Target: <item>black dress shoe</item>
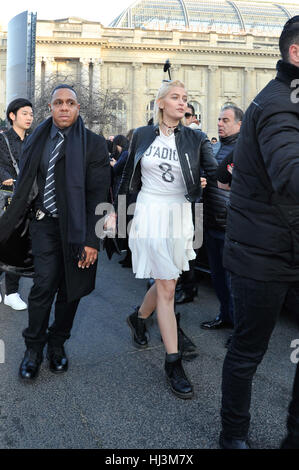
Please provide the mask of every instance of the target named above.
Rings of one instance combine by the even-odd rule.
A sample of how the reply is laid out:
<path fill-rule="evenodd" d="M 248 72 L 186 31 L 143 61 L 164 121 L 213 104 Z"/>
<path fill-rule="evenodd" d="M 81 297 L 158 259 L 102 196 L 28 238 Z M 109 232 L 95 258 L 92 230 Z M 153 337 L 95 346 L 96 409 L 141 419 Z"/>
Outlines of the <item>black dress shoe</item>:
<path fill-rule="evenodd" d="M 24 356 L 19 369 L 19 376 L 24 380 L 28 380 L 28 381 L 36 379 L 38 375 L 41 363 L 42 363 L 43 357 L 41 351 L 40 353 L 35 351 L 31 349 L 27 349 Z"/>
<path fill-rule="evenodd" d="M 68 359 L 67 357 L 63 346 L 52 346 L 48 345 L 47 358 L 49 361 L 49 368 L 51 372 L 56 373 L 62 373 L 67 371 L 68 369 Z"/>
<path fill-rule="evenodd" d="M 296 436 L 291 434 L 288 434 L 286 438 L 281 442 L 280 449 L 299 449 L 299 435 Z"/>
<path fill-rule="evenodd" d="M 192 290 L 188 289 L 185 290 L 185 289 L 180 286 L 178 286 L 175 293 L 175 302 L 178 304 L 180 304 L 192 302 L 197 295 L 197 287 L 192 288 Z"/>
<path fill-rule="evenodd" d="M 226 322 L 224 322 L 218 315 L 214 320 L 210 321 L 206 321 L 201 323 L 201 328 L 210 330 L 212 329 L 231 328 L 233 327 L 230 323 Z"/>
<path fill-rule="evenodd" d="M 193 387 L 186 374 L 183 368 L 182 363 L 182 358 L 181 353 L 177 353 L 173 354 L 166 354 L 165 365 L 166 378 L 170 386 L 172 392 L 178 397 L 184 399 L 191 399 L 193 396 Z"/>
<path fill-rule="evenodd" d="M 230 438 L 232 439 L 224 438 L 224 437 L 221 432 L 219 442 L 221 449 L 250 449 L 250 447 L 247 441 L 245 440 L 236 439 Z"/>
<path fill-rule="evenodd" d="M 181 291 L 175 296 L 175 300 L 177 304 L 181 304 L 193 302 L 194 298 L 194 295 L 188 295 L 185 291 Z"/>
<path fill-rule="evenodd" d="M 139 349 L 143 349 L 147 347 L 148 346 L 148 342 L 146 326 L 146 320 L 139 317 L 138 316 L 139 307 L 137 307 L 133 313 L 127 317 L 127 322 L 130 328 L 131 328 L 132 334 L 133 345 Z"/>

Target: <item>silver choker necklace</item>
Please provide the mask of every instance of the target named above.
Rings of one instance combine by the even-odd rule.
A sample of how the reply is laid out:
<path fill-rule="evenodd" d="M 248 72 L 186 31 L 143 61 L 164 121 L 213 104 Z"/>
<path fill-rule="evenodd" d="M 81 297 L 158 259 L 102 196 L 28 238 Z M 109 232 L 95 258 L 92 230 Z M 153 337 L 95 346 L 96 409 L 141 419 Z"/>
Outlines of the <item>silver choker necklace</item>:
<path fill-rule="evenodd" d="M 170 136 L 174 133 L 175 129 L 179 126 L 178 125 L 172 126 L 168 126 L 163 120 L 162 123 L 166 128 L 166 133 L 169 137 Z"/>

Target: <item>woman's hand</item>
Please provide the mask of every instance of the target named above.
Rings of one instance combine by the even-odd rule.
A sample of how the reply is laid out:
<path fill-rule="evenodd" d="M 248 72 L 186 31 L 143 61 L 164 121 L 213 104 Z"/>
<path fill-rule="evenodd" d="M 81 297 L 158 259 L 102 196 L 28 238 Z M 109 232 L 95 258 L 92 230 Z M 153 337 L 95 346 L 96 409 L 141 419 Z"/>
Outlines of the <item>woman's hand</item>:
<path fill-rule="evenodd" d="M 115 234 L 116 232 L 116 227 L 117 215 L 114 211 L 106 216 L 106 220 L 103 227 L 104 231 L 109 233 L 110 234 Z"/>
<path fill-rule="evenodd" d="M 200 178 L 201 180 L 201 188 L 203 189 L 207 186 L 207 182 L 206 178 L 202 177 Z"/>

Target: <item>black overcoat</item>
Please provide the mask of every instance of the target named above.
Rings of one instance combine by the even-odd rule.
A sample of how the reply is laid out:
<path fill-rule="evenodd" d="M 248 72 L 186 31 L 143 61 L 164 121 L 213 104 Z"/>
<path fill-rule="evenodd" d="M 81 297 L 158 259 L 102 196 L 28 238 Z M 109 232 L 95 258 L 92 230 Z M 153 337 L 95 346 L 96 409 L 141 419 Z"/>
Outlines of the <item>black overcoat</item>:
<path fill-rule="evenodd" d="M 86 238 L 85 245 L 99 250 L 99 240 L 96 235 L 95 230 L 96 223 L 100 216 L 95 215 L 96 206 L 101 203 L 107 202 L 110 183 L 110 168 L 108 151 L 106 142 L 104 138 L 86 129 L 86 166 L 85 181 L 86 203 Z M 56 196 L 63 251 L 68 301 L 78 299 L 90 293 L 95 288 L 95 282 L 97 263 L 85 269 L 78 268 L 78 260 L 73 257 L 67 242 L 67 228 L 68 212 L 65 180 L 65 156 L 63 153 L 55 167 Z M 47 137 L 47 133 L 42 133 L 40 139 L 38 147 L 32 145 L 32 139 L 29 138 L 24 149 L 23 160 L 21 164 L 21 169 L 15 194 L 9 208 L 0 220 L 0 243 L 5 241 L 13 232 L 15 228 L 23 219 L 34 199 L 34 189 L 42 151 Z M 49 129 L 53 121 L 49 120 Z"/>

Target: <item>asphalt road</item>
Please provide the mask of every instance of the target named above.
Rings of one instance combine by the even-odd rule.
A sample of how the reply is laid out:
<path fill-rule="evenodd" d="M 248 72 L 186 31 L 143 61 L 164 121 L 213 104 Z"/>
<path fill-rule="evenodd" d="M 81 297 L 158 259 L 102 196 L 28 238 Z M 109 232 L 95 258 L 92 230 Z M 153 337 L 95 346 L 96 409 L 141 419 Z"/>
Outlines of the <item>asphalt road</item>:
<path fill-rule="evenodd" d="M 66 345 L 70 363 L 68 372 L 62 375 L 52 374 L 48 369 L 47 359 L 43 362 L 38 379 L 33 384 L 22 383 L 18 377 L 18 368 L 24 352 L 24 345 L 21 333 L 27 324 L 27 311 L 16 312 L 0 303 L 0 339 L 5 343 L 5 362 L 0 365 L 0 449 L 217 449 L 220 425 L 221 375 L 223 361 L 226 351 L 224 344 L 230 330 L 208 331 L 200 329 L 200 322 L 216 317 L 218 304 L 209 280 L 204 279 L 199 282 L 198 298 L 192 303 L 180 306 L 183 328 L 198 346 L 199 356 L 191 362 L 185 362 L 185 368 L 194 385 L 195 399 L 186 401 L 175 397 L 168 388 L 163 372 L 164 354 L 155 317 L 150 327 L 150 347 L 142 352 L 133 348 L 126 317 L 140 301 L 145 291 L 146 280 L 135 280 L 130 269 L 120 268 L 118 255 L 109 262 L 105 254 L 101 254 L 96 290 L 81 301 L 73 329 L 72 336 Z M 298 326 L 292 317 L 284 315 L 280 319 L 272 337 L 268 351 L 256 374 L 253 386 L 252 407 L 252 420 L 250 436 L 253 447 L 259 449 L 278 448 L 285 431 L 285 423 L 288 403 L 291 395 L 291 386 L 296 366 L 290 360 L 292 340 L 299 338 Z M 32 281 L 28 279 L 21 279 L 21 295 L 26 300 Z"/>

